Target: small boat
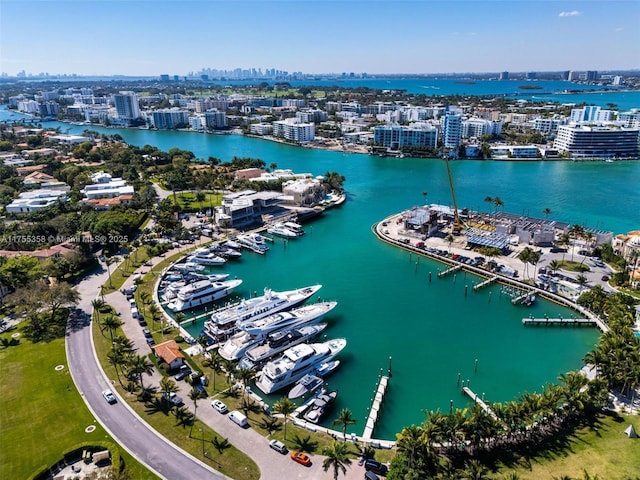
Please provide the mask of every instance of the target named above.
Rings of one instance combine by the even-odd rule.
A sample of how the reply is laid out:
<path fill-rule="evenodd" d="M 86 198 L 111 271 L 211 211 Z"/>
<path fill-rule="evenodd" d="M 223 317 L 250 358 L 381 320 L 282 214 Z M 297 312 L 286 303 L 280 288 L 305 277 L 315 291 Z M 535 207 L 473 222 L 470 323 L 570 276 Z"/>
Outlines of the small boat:
<path fill-rule="evenodd" d="M 523 305 L 529 307 L 535 302 L 536 298 L 535 294 L 529 294 L 521 300 L 521 305 Z"/>
<path fill-rule="evenodd" d="M 283 224 L 289 231 L 295 232 L 296 236 L 301 236 L 305 234 L 305 232 L 300 224 L 297 223 L 292 221 L 288 221 Z"/>
<path fill-rule="evenodd" d="M 324 414 L 326 413 L 334 402 L 338 394 L 338 390 L 335 390 L 318 396 L 313 402 L 304 414 L 303 418 L 308 421 L 315 424 L 319 422 Z"/>
<path fill-rule="evenodd" d="M 322 385 L 323 381 L 321 377 L 315 375 L 307 374 L 300 379 L 289 392 L 287 397 L 290 399 L 295 399 L 303 396 L 314 391 Z"/>
<path fill-rule="evenodd" d="M 328 376 L 334 372 L 340 364 L 340 360 L 332 360 L 334 361 L 326 362 L 319 366 L 316 372 L 317 376 L 324 378 Z"/>

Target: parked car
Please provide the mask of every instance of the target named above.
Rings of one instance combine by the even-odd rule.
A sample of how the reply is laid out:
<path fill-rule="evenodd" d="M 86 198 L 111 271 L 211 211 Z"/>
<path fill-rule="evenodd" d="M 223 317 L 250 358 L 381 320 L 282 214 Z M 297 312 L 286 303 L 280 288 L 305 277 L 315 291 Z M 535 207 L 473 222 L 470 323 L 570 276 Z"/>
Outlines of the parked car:
<path fill-rule="evenodd" d="M 371 459 L 367 459 L 364 464 L 365 470 L 373 472 L 378 475 L 386 475 L 388 470 L 387 466 L 375 460 Z"/>
<path fill-rule="evenodd" d="M 183 404 L 183 399 L 174 392 L 170 392 L 168 396 L 167 396 L 166 392 L 162 392 L 162 397 L 166 399 L 172 404 L 175 406 L 179 406 Z"/>
<path fill-rule="evenodd" d="M 292 460 L 305 466 L 310 466 L 311 464 L 311 460 L 309 456 L 305 453 L 304 452 L 292 451 L 290 456 Z"/>
<path fill-rule="evenodd" d="M 283 443 L 279 441 L 274 439 L 269 442 L 269 446 L 273 449 L 282 454 L 286 454 L 287 452 L 287 448 Z"/>
<path fill-rule="evenodd" d="M 211 404 L 213 408 L 221 414 L 224 414 L 228 412 L 228 408 L 227 407 L 221 400 L 217 399 L 214 399 Z"/>
<path fill-rule="evenodd" d="M 183 365 L 180 369 L 180 370 L 174 377 L 175 380 L 178 381 L 182 380 L 192 373 L 191 369 L 186 365 Z"/>
<path fill-rule="evenodd" d="M 601 278 L 602 281 L 607 281 L 611 278 L 607 275 L 603 275 Z"/>
<path fill-rule="evenodd" d="M 111 390 L 107 389 L 103 391 L 102 390 L 102 394 L 105 399 L 109 404 L 113 404 L 117 402 L 117 400 L 115 396 Z"/>
<path fill-rule="evenodd" d="M 147 337 L 147 338 L 152 336 L 150 330 L 147 328 L 143 328 L 142 330 L 145 337 Z"/>
<path fill-rule="evenodd" d="M 379 480 L 379 477 L 374 472 L 370 471 L 365 471 L 364 479 L 367 480 Z"/>

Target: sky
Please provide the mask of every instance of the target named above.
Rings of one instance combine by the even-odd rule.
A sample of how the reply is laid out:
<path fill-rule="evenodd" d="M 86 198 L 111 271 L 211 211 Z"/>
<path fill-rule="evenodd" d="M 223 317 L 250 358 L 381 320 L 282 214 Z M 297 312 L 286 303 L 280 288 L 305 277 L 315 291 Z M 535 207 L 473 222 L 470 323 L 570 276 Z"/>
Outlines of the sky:
<path fill-rule="evenodd" d="M 640 0 L 583 0 L 577 1 L 531 0 L 265 0 L 252 2 L 241 0 L 0 0 L 0 71 L 12 76 L 23 70 L 29 73 L 152 76 L 163 74 L 182 75 L 203 69 L 267 68 L 308 73 L 462 73 L 466 72 L 592 70 L 626 70 L 640 68 Z"/>

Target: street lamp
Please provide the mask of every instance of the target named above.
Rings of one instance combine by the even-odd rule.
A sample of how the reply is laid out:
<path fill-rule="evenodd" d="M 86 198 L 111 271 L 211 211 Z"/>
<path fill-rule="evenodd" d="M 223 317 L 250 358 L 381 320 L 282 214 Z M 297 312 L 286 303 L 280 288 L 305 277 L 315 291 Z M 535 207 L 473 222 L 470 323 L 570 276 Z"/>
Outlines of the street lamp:
<path fill-rule="evenodd" d="M 204 432 L 202 428 L 199 428 L 200 434 L 201 432 L 202 446 L 202 455 L 206 457 L 205 446 L 205 441 Z"/>

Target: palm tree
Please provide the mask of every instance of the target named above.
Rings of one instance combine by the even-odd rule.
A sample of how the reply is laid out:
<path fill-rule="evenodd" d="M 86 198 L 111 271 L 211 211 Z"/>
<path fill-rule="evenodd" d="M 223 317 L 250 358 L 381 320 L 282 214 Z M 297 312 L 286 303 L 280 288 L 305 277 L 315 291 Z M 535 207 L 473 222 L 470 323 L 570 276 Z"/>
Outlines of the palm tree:
<path fill-rule="evenodd" d="M 155 330 L 155 325 L 156 323 L 159 319 L 161 315 L 160 309 L 159 308 L 156 304 L 152 302 L 149 306 L 148 310 L 151 317 L 153 330 Z"/>
<path fill-rule="evenodd" d="M 108 330 L 110 335 L 111 342 L 113 343 L 114 339 L 114 333 L 123 323 L 117 316 L 113 315 L 107 315 L 102 319 L 100 323 L 100 327 L 101 331 Z"/>
<path fill-rule="evenodd" d="M 160 390 L 162 394 L 162 398 L 168 401 L 172 393 L 175 393 L 179 390 L 174 380 L 164 377 L 160 380 Z"/>
<path fill-rule="evenodd" d="M 342 425 L 342 429 L 343 439 L 346 435 L 346 429 L 348 425 L 352 425 L 356 423 L 356 420 L 353 418 L 352 413 L 349 409 L 345 408 L 339 412 L 338 417 L 333 421 L 332 425 Z"/>
<path fill-rule="evenodd" d="M 588 281 L 587 277 L 583 274 L 579 274 L 576 278 L 576 281 L 579 286 L 581 291 L 582 291 L 588 282 Z"/>
<path fill-rule="evenodd" d="M 108 276 L 109 284 L 110 288 L 114 288 L 113 286 L 110 269 L 110 265 L 116 261 L 112 258 L 114 257 L 109 257 L 105 259 L 105 263 L 107 267 Z"/>
<path fill-rule="evenodd" d="M 493 204 L 493 197 L 489 196 L 486 196 L 484 199 L 484 203 L 485 202 L 489 204 Z"/>
<path fill-rule="evenodd" d="M 468 480 L 489 480 L 489 470 L 481 463 L 477 460 L 472 460 L 466 464 L 463 473 L 463 479 Z"/>
<path fill-rule="evenodd" d="M 194 410 L 193 415 L 195 420 L 197 413 L 197 401 L 200 397 L 200 391 L 193 387 L 189 393 L 189 397 L 193 402 L 194 406 Z M 193 422 L 190 427 L 189 436 L 190 438 L 192 433 L 193 424 Z"/>
<path fill-rule="evenodd" d="M 129 372 L 137 376 L 139 380 L 141 389 L 142 390 L 144 389 L 143 378 L 143 374 L 151 375 L 153 372 L 154 366 L 146 356 L 134 354 L 129 356 L 128 363 Z"/>
<path fill-rule="evenodd" d="M 246 392 L 247 382 L 254 378 L 256 373 L 251 369 L 247 368 L 240 368 L 236 370 L 236 375 L 243 385 L 243 389 L 246 396 Z"/>
<path fill-rule="evenodd" d="M 528 271 L 528 265 L 530 261 L 531 257 L 533 253 L 532 249 L 530 247 L 526 247 L 518 254 L 517 258 L 524 264 L 524 279 L 526 280 L 527 275 Z"/>
<path fill-rule="evenodd" d="M 333 470 L 333 476 L 334 480 L 338 479 L 340 472 L 344 475 L 346 472 L 346 466 L 351 465 L 351 460 L 349 457 L 350 452 L 347 443 L 334 440 L 330 446 L 324 447 L 321 453 L 327 457 L 323 461 L 323 469 L 326 473 L 331 467 Z"/>
<path fill-rule="evenodd" d="M 213 380 L 213 387 L 214 393 L 216 390 L 216 374 L 222 372 L 222 358 L 217 351 L 212 351 L 207 359 L 203 362 L 203 366 L 208 367 L 206 368 L 211 368 L 212 372 Z"/>
<path fill-rule="evenodd" d="M 282 397 L 281 399 L 274 403 L 273 408 L 274 413 L 278 413 L 284 415 L 284 439 L 286 442 L 286 427 L 288 416 L 293 413 L 296 409 L 296 405 L 287 397 Z"/>
<path fill-rule="evenodd" d="M 447 241 L 449 245 L 449 253 L 451 253 L 451 246 L 453 242 L 455 239 L 453 235 L 452 234 L 448 234 L 445 238 L 445 241 Z"/>
<path fill-rule="evenodd" d="M 106 303 L 103 299 L 95 298 L 91 303 L 96 319 L 97 322 L 100 323 L 100 310 L 105 307 Z M 102 332 L 104 336 L 104 332 L 102 331 Z"/>
<path fill-rule="evenodd" d="M 235 362 L 226 359 L 222 359 L 221 362 L 226 375 L 227 382 L 231 387 L 231 383 L 233 377 L 234 379 L 236 372 L 236 366 Z"/>
<path fill-rule="evenodd" d="M 549 263 L 548 267 L 553 273 L 557 273 L 557 271 L 561 269 L 562 265 L 560 261 L 556 260 L 553 260 Z"/>

